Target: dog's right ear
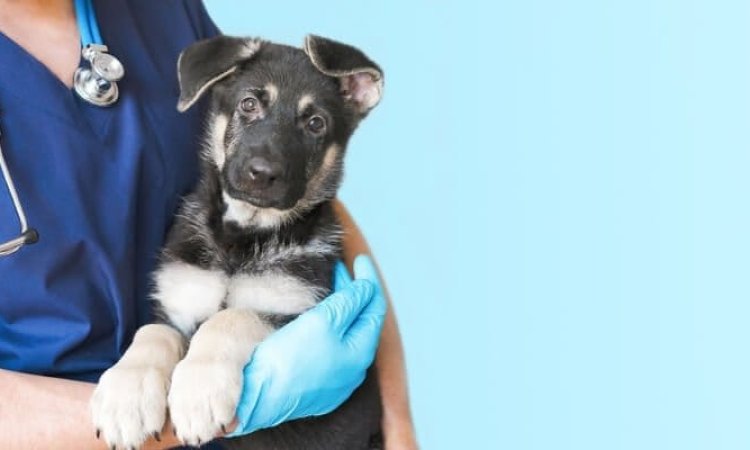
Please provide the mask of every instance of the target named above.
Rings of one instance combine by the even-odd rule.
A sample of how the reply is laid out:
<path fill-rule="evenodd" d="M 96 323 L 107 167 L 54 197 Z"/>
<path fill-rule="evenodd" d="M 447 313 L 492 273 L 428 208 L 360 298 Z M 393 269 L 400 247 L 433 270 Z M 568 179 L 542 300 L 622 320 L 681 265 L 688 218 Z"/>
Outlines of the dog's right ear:
<path fill-rule="evenodd" d="M 240 63 L 249 59 L 261 48 L 262 41 L 254 39 L 219 36 L 214 38 L 200 41 L 188 47 L 180 54 L 177 65 L 180 96 L 177 107 L 178 111 L 183 112 L 193 105 L 210 86 L 234 72 Z"/>

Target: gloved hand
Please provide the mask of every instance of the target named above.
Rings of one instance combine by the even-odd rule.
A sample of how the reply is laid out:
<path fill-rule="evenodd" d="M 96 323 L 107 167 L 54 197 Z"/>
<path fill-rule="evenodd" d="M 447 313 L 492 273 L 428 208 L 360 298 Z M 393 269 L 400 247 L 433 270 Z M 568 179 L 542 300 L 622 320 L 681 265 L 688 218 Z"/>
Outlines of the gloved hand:
<path fill-rule="evenodd" d="M 236 412 L 238 425 L 229 437 L 247 434 L 259 429 L 271 427 L 292 419 L 325 414 L 332 411 L 345 401 L 364 380 L 367 368 L 373 363 L 386 311 L 386 304 L 373 262 L 369 257 L 360 254 L 354 262 L 355 281 L 352 281 L 343 263 L 339 262 L 335 268 L 334 285 L 335 292 L 317 305 L 271 335 L 257 347 L 250 361 L 244 368 L 244 386 Z"/>

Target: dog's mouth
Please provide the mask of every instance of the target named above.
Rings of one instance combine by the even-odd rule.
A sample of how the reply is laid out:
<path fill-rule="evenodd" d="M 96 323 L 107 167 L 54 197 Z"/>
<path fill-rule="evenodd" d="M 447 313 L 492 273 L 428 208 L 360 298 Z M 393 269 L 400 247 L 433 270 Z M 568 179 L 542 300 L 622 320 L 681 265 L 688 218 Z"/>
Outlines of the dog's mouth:
<path fill-rule="evenodd" d="M 285 209 L 282 200 L 265 196 L 256 196 L 229 186 L 227 186 L 225 190 L 226 195 L 232 198 L 249 204 L 255 207 L 264 209 L 266 208 Z"/>

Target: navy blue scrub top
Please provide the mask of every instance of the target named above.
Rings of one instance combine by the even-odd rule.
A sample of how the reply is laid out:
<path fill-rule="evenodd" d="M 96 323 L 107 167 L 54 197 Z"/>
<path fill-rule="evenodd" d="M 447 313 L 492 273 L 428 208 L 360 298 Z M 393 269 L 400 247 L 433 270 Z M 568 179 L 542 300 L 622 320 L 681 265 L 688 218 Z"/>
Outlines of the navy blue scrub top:
<path fill-rule="evenodd" d="M 104 42 L 126 67 L 118 102 L 110 108 L 93 107 L 78 97 L 37 60 L 0 32 L 0 142 L 30 225 L 39 231 L 40 241 L 0 260 L 0 368 L 93 382 L 122 355 L 137 328 L 150 320 L 148 297 L 150 274 L 179 201 L 194 185 L 198 171 L 199 136 L 202 128 L 201 107 L 180 115 L 176 110 L 178 95 L 176 64 L 179 52 L 193 42 L 219 33 L 199 0 L 105 0 L 93 2 Z M 5 184 L 0 179 L 0 242 L 17 236 L 19 224 Z"/>

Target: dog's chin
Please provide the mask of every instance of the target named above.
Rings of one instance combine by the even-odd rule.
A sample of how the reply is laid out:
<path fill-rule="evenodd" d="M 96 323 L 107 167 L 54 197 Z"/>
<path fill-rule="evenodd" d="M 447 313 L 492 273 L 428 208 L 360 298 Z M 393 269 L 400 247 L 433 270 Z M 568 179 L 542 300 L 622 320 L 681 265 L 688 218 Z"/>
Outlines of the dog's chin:
<path fill-rule="evenodd" d="M 245 192 L 230 188 L 225 190 L 225 194 L 235 200 L 241 201 L 260 209 L 268 209 L 285 210 L 291 208 L 294 203 L 291 204 L 283 198 L 270 197 L 266 196 L 258 196 Z"/>
<path fill-rule="evenodd" d="M 238 199 L 247 203 L 257 208 L 262 209 L 274 209 L 281 210 L 285 209 L 279 201 L 273 199 L 261 198 L 250 196 L 244 196 Z"/>

